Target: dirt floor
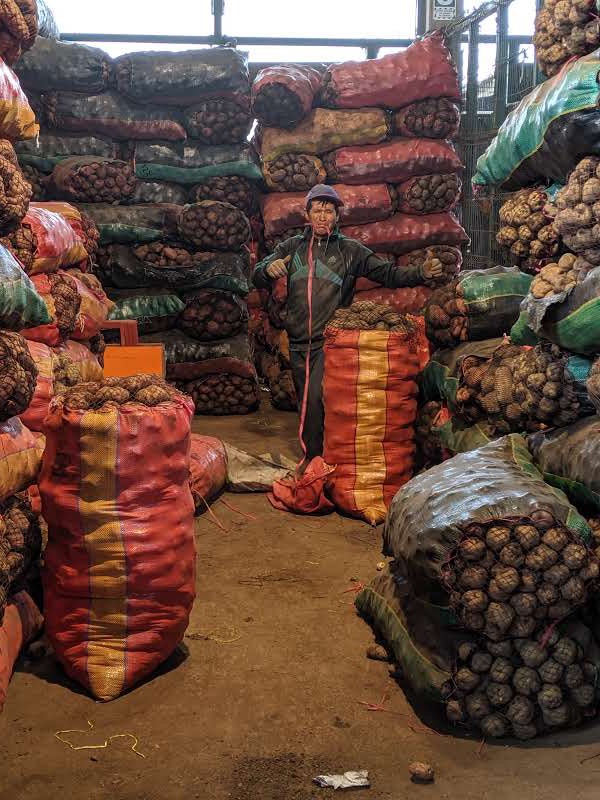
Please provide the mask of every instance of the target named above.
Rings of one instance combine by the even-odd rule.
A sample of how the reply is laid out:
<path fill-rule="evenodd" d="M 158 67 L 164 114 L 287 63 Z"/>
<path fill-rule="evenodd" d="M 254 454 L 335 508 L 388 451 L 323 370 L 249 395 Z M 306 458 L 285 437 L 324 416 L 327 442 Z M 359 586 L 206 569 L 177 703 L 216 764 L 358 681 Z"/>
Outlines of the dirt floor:
<path fill-rule="evenodd" d="M 218 501 L 212 509 L 226 531 L 221 530 L 207 513 L 197 521 L 198 593 L 185 644 L 157 676 L 110 704 L 96 703 L 68 679 L 50 657 L 40 662 L 22 661 L 12 681 L 5 711 L 0 717 L 0 800 L 224 800 L 303 800 L 332 797 L 334 792 L 312 786 L 314 775 L 368 768 L 373 786 L 357 795 L 376 800 L 425 797 L 470 800 L 553 800 L 575 790 L 578 798 L 597 798 L 600 760 L 581 761 L 600 752 L 600 726 L 596 725 L 524 746 L 484 745 L 473 738 L 457 738 L 442 727 L 432 730 L 435 719 L 419 716 L 408 703 L 388 664 L 366 659 L 365 650 L 375 640 L 369 627 L 356 615 L 352 603 L 358 581 L 369 582 L 380 559 L 381 533 L 362 523 L 333 515 L 322 518 L 300 518 L 273 511 L 263 495 L 226 495 L 227 503 L 253 518 L 245 517 Z M 269 451 L 295 455 L 295 416 L 266 410 L 246 418 L 197 418 L 195 430 L 222 438 L 256 454 Z M 100 744 L 114 734 L 133 733 L 143 758 L 132 752 L 130 738 L 115 738 L 107 748 L 72 750 L 54 735 L 64 729 L 80 729 L 67 737 L 75 745 Z M 412 760 L 431 761 L 436 771 L 435 785 L 417 786 L 410 784 L 407 767 Z M 371 710 L 368 704 L 378 705 L 384 696 L 383 710 Z"/>

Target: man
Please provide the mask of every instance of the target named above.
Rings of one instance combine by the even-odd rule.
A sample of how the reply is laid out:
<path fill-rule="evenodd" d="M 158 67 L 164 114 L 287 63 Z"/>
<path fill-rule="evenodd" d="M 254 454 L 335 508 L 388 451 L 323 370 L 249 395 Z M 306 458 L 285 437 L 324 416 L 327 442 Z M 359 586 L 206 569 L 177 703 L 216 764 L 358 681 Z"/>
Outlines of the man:
<path fill-rule="evenodd" d="M 344 205 L 333 186 L 317 185 L 306 196 L 306 218 L 308 226 L 304 234 L 292 237 L 279 244 L 271 255 L 258 264 L 254 273 L 254 283 L 257 288 L 270 288 L 272 282 L 287 277 L 287 311 L 286 328 L 289 339 L 291 368 L 301 414 L 300 437 L 307 461 L 323 453 L 324 412 L 322 396 L 324 330 L 336 310 L 351 305 L 357 278 L 363 277 L 389 288 L 413 286 L 441 275 L 442 266 L 399 268 L 382 260 L 359 242 L 345 237 L 338 231 L 339 209 Z"/>

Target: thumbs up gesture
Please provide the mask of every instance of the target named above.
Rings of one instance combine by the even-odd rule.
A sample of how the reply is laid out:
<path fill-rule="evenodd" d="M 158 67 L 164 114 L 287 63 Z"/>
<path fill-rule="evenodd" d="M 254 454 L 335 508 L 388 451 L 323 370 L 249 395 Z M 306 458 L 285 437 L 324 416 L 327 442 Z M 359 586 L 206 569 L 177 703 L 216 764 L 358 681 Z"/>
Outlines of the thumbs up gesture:
<path fill-rule="evenodd" d="M 277 279 L 287 276 L 288 266 L 291 256 L 289 255 L 283 259 L 278 259 L 274 261 L 267 267 L 266 272 L 269 277 L 273 279 Z"/>

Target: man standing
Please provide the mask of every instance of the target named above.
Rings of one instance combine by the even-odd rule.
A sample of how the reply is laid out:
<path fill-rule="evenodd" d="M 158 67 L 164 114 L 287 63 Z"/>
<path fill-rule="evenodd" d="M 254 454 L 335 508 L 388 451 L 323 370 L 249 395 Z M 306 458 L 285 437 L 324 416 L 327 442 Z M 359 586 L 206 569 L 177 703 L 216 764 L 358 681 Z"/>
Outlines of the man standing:
<path fill-rule="evenodd" d="M 258 264 L 254 272 L 255 287 L 268 289 L 273 281 L 287 276 L 287 310 L 286 329 L 289 340 L 292 373 L 301 413 L 300 437 L 307 460 L 323 454 L 324 413 L 322 391 L 324 360 L 323 349 L 325 328 L 336 310 L 352 303 L 356 280 L 363 277 L 388 288 L 413 286 L 441 275 L 442 266 L 399 268 L 379 258 L 359 242 L 345 237 L 338 231 L 339 209 L 344 205 L 333 186 L 317 185 L 306 196 L 306 218 L 308 226 L 304 234 L 292 237 L 279 244 L 271 255 Z"/>

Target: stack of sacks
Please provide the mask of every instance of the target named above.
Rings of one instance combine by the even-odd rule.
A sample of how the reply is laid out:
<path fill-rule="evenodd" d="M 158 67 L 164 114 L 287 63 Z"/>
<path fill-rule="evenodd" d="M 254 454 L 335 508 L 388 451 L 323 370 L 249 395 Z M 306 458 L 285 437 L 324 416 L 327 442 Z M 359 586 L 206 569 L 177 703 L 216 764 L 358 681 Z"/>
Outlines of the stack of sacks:
<path fill-rule="evenodd" d="M 308 188 L 323 181 L 333 183 L 344 204 L 341 210 L 341 233 L 357 240 L 400 267 L 438 258 L 445 267 L 441 283 L 453 279 L 462 264 L 460 246 L 468 237 L 451 212 L 460 197 L 462 165 L 450 141 L 458 132 L 460 93 L 456 73 L 441 33 L 432 35 L 401 53 L 362 63 L 351 62 L 328 68 L 317 89 L 315 74 L 298 69 L 272 68 L 258 75 L 253 90 L 253 107 L 261 125 L 256 136 L 263 164 L 263 173 L 269 193 L 261 199 L 267 250 L 272 251 L 279 242 L 304 230 L 304 199 Z M 425 284 L 412 288 L 386 290 L 362 278 L 357 285 L 357 299 L 392 305 L 400 313 L 420 313 L 434 286 Z M 267 302 L 271 322 L 284 315 L 285 291 L 278 285 Z M 269 103 L 260 102 L 269 89 Z"/>
<path fill-rule="evenodd" d="M 114 303 L 110 320 L 135 319 L 145 340 L 166 343 L 167 376 L 193 395 L 198 412 L 246 413 L 258 403 L 257 384 L 246 331 L 248 315 L 245 303 L 252 233 L 249 218 L 257 209 L 255 186 L 262 176 L 247 139 L 251 124 L 247 58 L 230 47 L 180 53 L 134 53 L 111 61 L 102 50 L 40 39 L 19 68 L 24 83 L 42 96 L 46 127 L 39 149 L 29 145 L 20 149 L 21 163 L 47 177 L 34 176 L 47 197 L 70 200 L 96 223 L 101 236 L 94 271 Z"/>

